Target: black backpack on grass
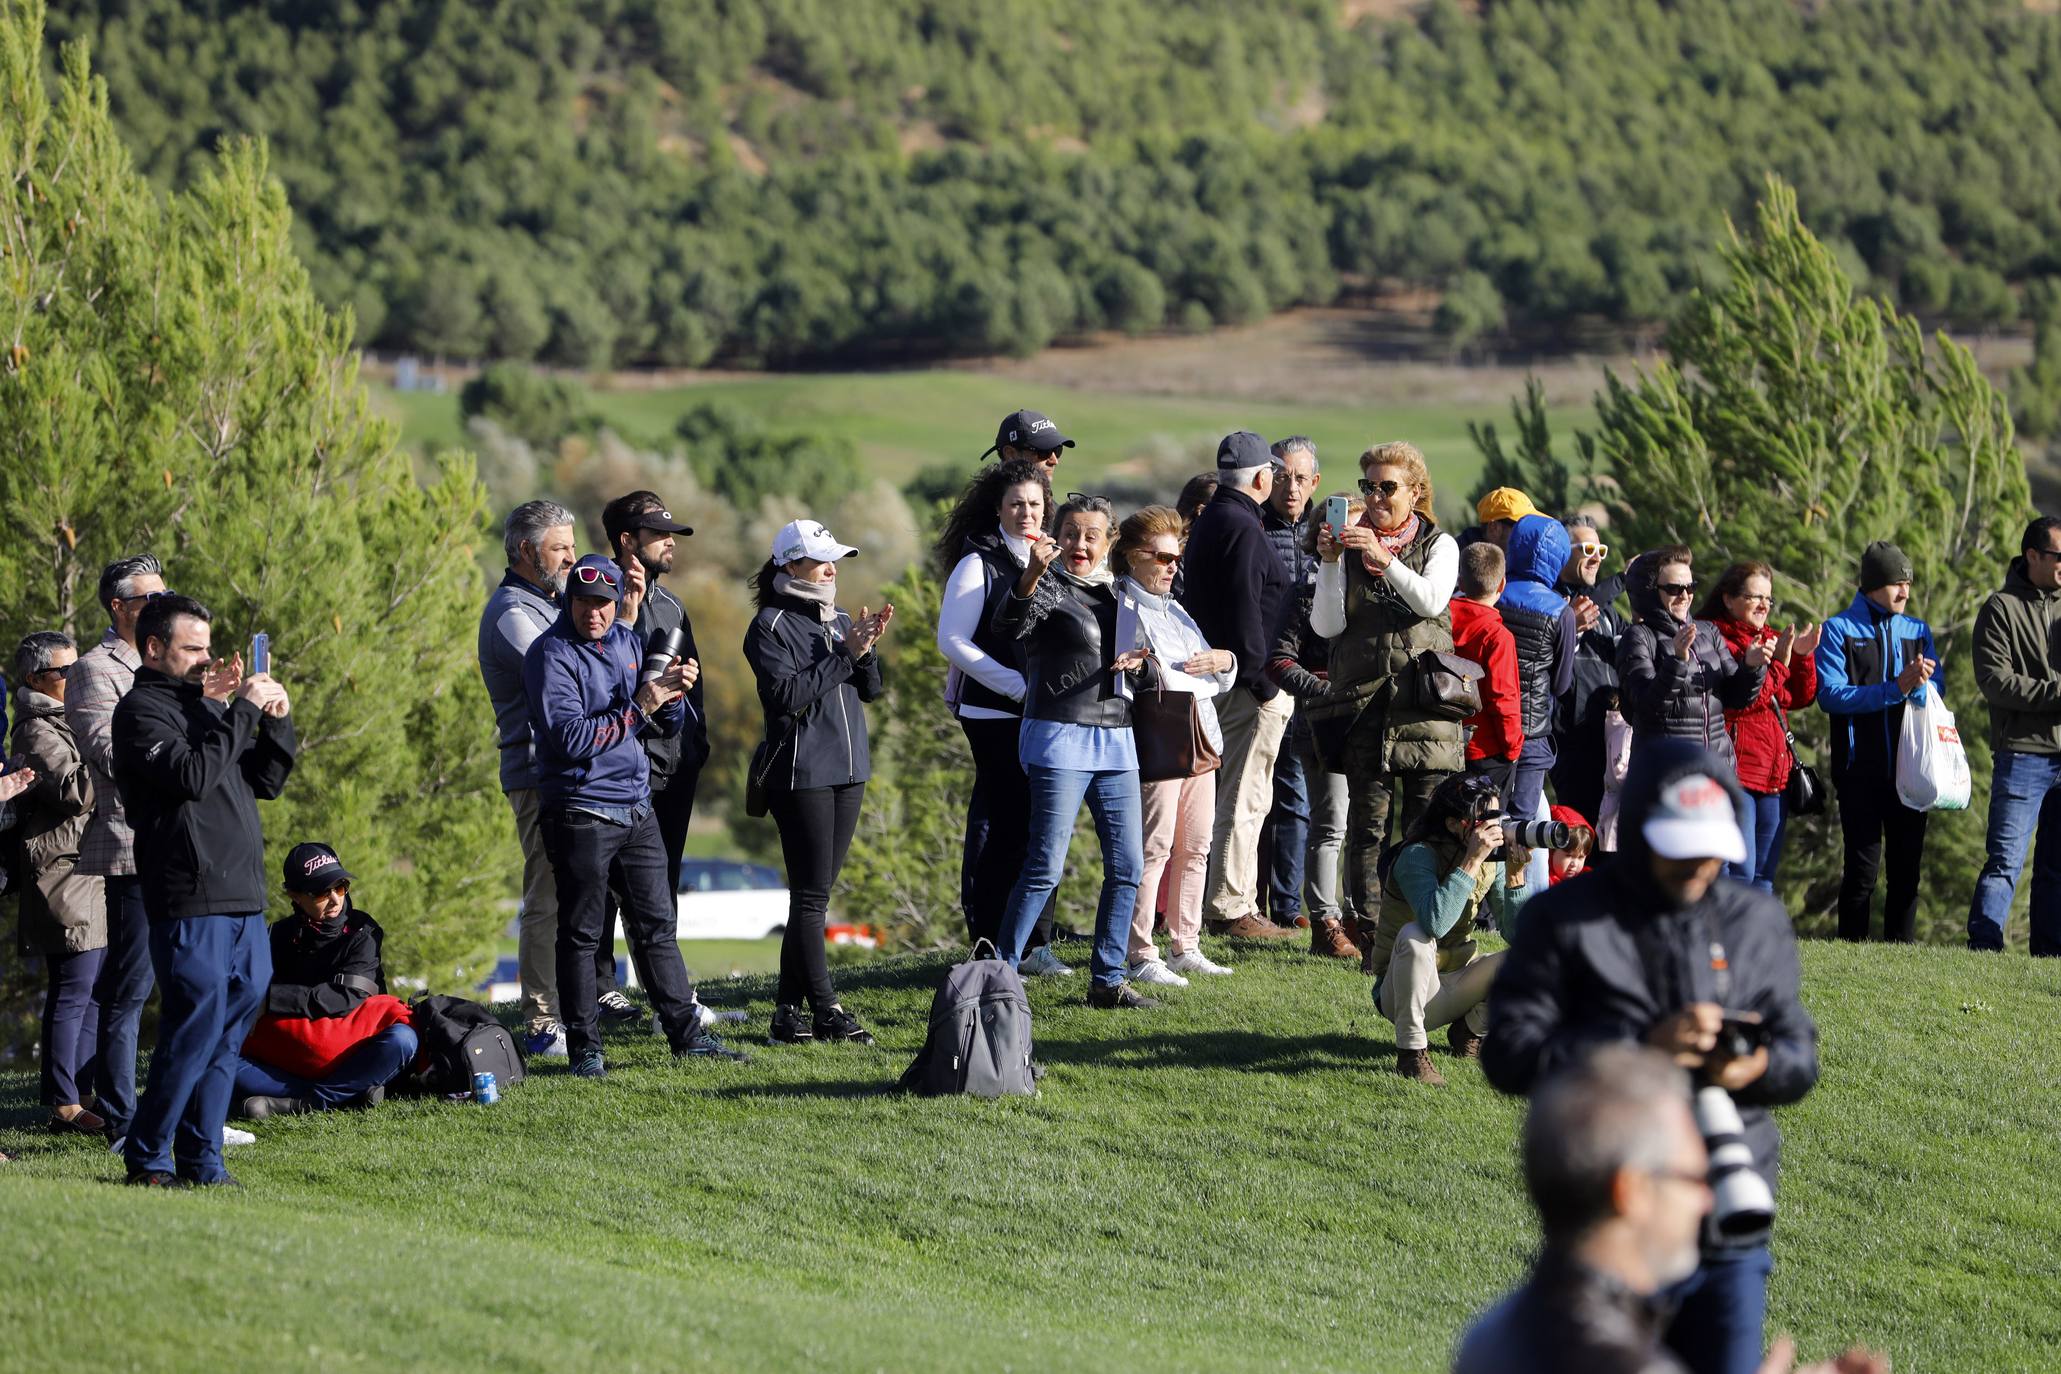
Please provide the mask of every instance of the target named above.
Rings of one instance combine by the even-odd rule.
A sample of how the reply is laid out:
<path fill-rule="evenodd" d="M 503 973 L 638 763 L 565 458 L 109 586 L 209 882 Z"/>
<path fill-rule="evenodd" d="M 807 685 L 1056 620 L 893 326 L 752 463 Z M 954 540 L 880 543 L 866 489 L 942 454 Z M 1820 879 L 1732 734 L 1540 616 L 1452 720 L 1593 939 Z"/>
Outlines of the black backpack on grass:
<path fill-rule="evenodd" d="M 487 1007 L 460 997 L 425 994 L 410 1004 L 412 1024 L 420 1043 L 422 1067 L 405 1074 L 400 1086 L 406 1090 L 426 1094 L 445 1094 L 471 1091 L 475 1072 L 492 1072 L 496 1077 L 498 1089 L 504 1090 L 523 1081 L 526 1069 L 514 1038 Z"/>
<path fill-rule="evenodd" d="M 988 1098 L 1036 1094 L 1032 1065 L 1032 1016 L 1025 990 L 1017 971 L 994 955 L 993 945 L 982 939 L 968 960 L 953 967 L 933 999 L 926 1044 L 900 1079 L 901 1088 L 927 1096 L 967 1094 Z M 980 957 L 984 945 L 990 957 Z"/>

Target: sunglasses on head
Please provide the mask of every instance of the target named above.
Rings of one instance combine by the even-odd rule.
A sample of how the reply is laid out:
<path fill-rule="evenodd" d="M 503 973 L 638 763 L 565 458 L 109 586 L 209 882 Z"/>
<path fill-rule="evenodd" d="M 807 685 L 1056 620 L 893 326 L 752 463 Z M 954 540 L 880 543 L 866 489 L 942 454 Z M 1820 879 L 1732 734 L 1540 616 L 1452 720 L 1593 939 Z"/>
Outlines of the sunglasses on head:
<path fill-rule="evenodd" d="M 142 601 L 147 602 L 172 593 L 168 589 L 147 592 L 130 596 L 113 598 L 118 601 L 129 602 Z"/>
<path fill-rule="evenodd" d="M 1363 478 L 1358 481 L 1358 489 L 1364 494 L 1370 496 L 1379 495 L 1385 498 L 1391 498 L 1403 489 L 1403 483 L 1393 479 L 1385 479 L 1379 482 Z"/>
<path fill-rule="evenodd" d="M 1590 541 L 1583 541 L 1574 544 L 1573 549 L 1580 556 L 1586 558 L 1606 558 L 1610 547 L 1605 543 Z"/>
<path fill-rule="evenodd" d="M 598 582 L 612 589 L 618 588 L 618 580 L 597 566 L 587 565 L 573 569 L 577 578 L 582 584 L 592 585 Z"/>

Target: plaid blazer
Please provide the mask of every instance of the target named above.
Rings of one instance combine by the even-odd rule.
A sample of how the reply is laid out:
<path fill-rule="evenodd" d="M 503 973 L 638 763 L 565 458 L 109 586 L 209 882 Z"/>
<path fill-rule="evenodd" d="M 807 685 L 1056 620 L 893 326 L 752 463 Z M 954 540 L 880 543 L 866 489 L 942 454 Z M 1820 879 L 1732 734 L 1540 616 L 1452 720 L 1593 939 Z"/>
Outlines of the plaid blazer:
<path fill-rule="evenodd" d="M 130 876 L 135 874 L 134 833 L 126 817 L 112 773 L 112 718 L 116 705 L 130 689 L 140 663 L 139 654 L 110 628 L 99 643 L 78 658 L 67 675 L 66 715 L 93 780 L 95 798 L 92 816 L 82 837 L 77 872 L 101 876 Z"/>

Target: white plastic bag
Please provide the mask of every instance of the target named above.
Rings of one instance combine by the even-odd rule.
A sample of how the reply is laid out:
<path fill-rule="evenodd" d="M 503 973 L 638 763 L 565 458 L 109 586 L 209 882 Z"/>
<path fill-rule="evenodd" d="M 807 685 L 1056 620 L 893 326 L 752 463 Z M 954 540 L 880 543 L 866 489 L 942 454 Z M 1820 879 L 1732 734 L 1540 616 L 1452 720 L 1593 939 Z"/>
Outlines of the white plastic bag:
<path fill-rule="evenodd" d="M 1972 789 L 1970 769 L 1952 712 L 1945 705 L 1934 684 L 1928 680 L 1918 701 L 1906 704 L 1896 756 L 1895 779 L 1898 796 L 1905 806 L 1922 811 L 1967 809 Z"/>

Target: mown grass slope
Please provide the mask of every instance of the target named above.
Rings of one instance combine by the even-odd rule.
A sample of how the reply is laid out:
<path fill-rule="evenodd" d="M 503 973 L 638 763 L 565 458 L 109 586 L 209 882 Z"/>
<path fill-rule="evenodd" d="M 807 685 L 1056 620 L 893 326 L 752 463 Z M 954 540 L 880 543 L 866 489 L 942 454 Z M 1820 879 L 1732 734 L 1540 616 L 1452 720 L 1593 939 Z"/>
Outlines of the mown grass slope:
<path fill-rule="evenodd" d="M 879 1049 L 761 1050 L 749 1066 L 675 1065 L 644 1035 L 613 1042 L 609 1081 L 581 1084 L 548 1067 L 492 1109 L 424 1102 L 260 1125 L 258 1145 L 231 1152 L 243 1193 L 140 1195 L 114 1185 L 120 1165 L 100 1150 L 36 1135 L 32 1078 L 4 1079 L 0 1146 L 22 1157 L 0 1169 L 0 1365 L 22 1369 L 84 1350 L 108 1369 L 497 1370 L 1124 1368 L 1441 1370 L 1460 1325 L 1520 1273 L 1535 1236 L 1513 1162 L 1520 1105 L 1489 1090 L 1473 1066 L 1445 1060 L 1448 1088 L 1428 1091 L 1386 1072 L 1393 1046 L 1358 974 L 1283 951 L 1239 952 L 1237 976 L 1173 993 L 1159 1012 L 1118 1017 L 1079 1006 L 1080 979 L 1033 986 L 1045 1088 L 1033 1102 L 918 1101 L 887 1091 L 919 1041 L 940 959 L 898 959 L 843 972 L 848 999 L 880 1032 Z M 2061 969 L 1933 949 L 1806 948 L 1806 997 L 1824 1027 L 1824 1082 L 1808 1101 L 1780 1114 L 1787 1141 L 1771 1325 L 1794 1330 L 1809 1356 L 1861 1339 L 1891 1350 L 1900 1371 L 2049 1369 L 2061 1337 L 2060 1082 L 2048 1035 L 2061 1008 Z M 764 979 L 721 985 L 763 1036 L 771 987 Z"/>

